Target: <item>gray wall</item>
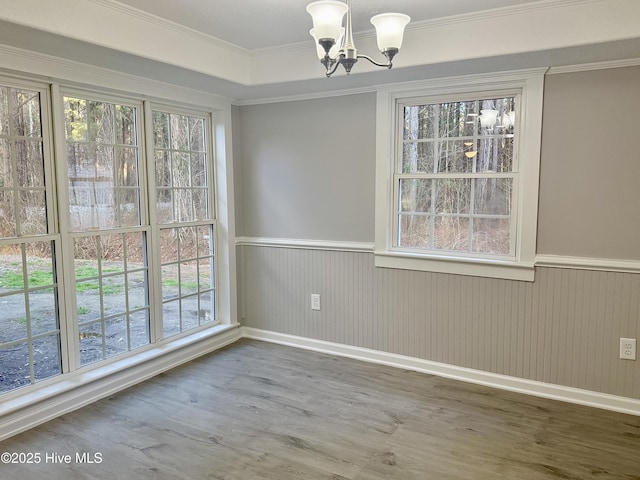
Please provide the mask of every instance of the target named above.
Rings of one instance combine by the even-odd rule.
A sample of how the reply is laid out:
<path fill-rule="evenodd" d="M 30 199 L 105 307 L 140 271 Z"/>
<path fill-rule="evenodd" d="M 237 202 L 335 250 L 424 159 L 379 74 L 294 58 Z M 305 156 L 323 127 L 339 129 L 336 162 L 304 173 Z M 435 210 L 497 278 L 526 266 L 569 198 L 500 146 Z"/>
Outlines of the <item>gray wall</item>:
<path fill-rule="evenodd" d="M 374 232 L 375 139 L 375 93 L 313 100 L 241 107 L 239 114 L 239 135 L 241 146 L 233 155 L 241 164 L 240 188 L 243 193 L 243 212 L 237 222 L 237 236 L 373 242 Z"/>
<path fill-rule="evenodd" d="M 640 259 L 640 216 L 638 209 L 640 202 L 640 67 L 634 67 L 547 76 L 545 91 L 539 214 L 539 225 L 537 249 L 538 253 L 598 258 Z"/>
<path fill-rule="evenodd" d="M 631 397 L 640 398 L 640 362 L 618 360 L 619 338 L 640 336 L 640 274 L 537 268 L 535 283 L 373 268 L 373 254 L 239 246 L 241 311 L 246 326 L 371 348 L 493 372 Z M 241 235 L 373 242 L 375 138 L 374 95 L 369 94 L 239 108 L 241 180 L 243 209 Z M 539 220 L 538 253 L 599 258 L 639 259 L 640 189 L 635 184 L 640 175 L 634 126 L 640 106 L 638 67 L 548 76 L 545 90 Z M 309 293 L 321 293 L 324 308 L 318 313 L 309 311 Z M 357 126 L 359 146 L 349 145 L 343 125 Z M 322 133 L 334 140 L 333 148 L 327 150 L 320 140 Z"/>

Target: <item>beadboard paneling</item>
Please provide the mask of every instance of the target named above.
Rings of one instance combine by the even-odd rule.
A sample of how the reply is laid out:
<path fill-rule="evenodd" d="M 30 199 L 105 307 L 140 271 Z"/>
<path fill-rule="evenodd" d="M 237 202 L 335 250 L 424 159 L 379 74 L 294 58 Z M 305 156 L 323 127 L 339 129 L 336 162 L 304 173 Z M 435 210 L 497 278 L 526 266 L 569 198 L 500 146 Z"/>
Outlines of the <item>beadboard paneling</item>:
<path fill-rule="evenodd" d="M 640 274 L 537 267 L 535 283 L 380 268 L 375 268 L 373 253 L 312 250 L 257 246 L 239 246 L 242 324 L 250 327 L 379 350 L 496 373 L 640 399 L 640 362 L 619 360 L 619 337 L 637 338 L 640 333 Z M 310 310 L 310 293 L 321 294 L 321 311 Z"/>

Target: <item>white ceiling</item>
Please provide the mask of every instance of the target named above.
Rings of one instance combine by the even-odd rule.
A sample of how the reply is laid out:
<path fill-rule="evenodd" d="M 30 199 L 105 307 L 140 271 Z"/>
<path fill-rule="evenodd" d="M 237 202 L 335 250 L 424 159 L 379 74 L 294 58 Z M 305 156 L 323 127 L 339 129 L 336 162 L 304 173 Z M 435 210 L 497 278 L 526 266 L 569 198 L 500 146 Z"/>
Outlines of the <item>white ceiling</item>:
<path fill-rule="evenodd" d="M 305 7 L 312 0 L 117 0 L 121 3 L 174 22 L 249 50 L 272 47 L 282 45 L 303 42 L 310 39 L 308 32 L 311 27 L 311 18 L 306 12 Z M 375 14 L 392 11 L 408 14 L 416 22 L 462 14 L 531 3 L 538 0 L 353 0 L 353 27 L 356 32 L 373 29 L 368 19 Z"/>

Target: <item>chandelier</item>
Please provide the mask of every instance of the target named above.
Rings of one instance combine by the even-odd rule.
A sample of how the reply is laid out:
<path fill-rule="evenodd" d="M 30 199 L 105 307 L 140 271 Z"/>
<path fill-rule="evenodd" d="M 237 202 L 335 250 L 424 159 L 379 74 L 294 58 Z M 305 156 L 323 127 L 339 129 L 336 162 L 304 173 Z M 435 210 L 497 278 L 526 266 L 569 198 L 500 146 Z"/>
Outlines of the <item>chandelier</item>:
<path fill-rule="evenodd" d="M 309 32 L 316 42 L 318 57 L 326 69 L 326 76 L 330 77 L 337 69 L 339 65 L 343 66 L 347 74 L 350 74 L 353 65 L 360 59 L 366 59 L 374 65 L 390 69 L 392 65 L 392 60 L 401 47 L 405 27 L 410 20 L 409 16 L 398 13 L 385 13 L 373 16 L 370 20 L 376 29 L 377 44 L 380 51 L 387 59 L 386 63 L 377 62 L 367 55 L 359 54 L 354 44 L 352 32 L 351 11 L 351 0 L 345 3 L 337 0 L 320 0 L 309 4 L 306 9 L 313 19 L 313 29 Z M 346 12 L 346 28 L 342 28 L 342 22 Z"/>

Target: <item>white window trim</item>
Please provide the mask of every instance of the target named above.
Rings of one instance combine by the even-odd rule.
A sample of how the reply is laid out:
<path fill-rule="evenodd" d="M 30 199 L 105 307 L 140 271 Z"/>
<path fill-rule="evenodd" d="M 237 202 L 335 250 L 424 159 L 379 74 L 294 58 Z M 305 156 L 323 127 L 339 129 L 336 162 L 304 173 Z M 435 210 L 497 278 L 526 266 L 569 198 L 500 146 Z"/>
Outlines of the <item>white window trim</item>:
<path fill-rule="evenodd" d="M 528 281 L 534 281 L 538 203 L 544 76 L 547 69 L 526 70 L 445 78 L 387 86 L 377 90 L 376 135 L 375 254 L 375 267 L 404 269 Z M 485 92 L 516 89 L 521 91 L 519 152 L 519 171 L 518 212 L 516 222 L 515 257 L 509 260 L 482 257 L 398 251 L 393 249 L 394 195 L 395 144 L 397 137 L 395 130 L 396 105 L 400 101 L 414 97 L 458 95 L 481 95 Z"/>

